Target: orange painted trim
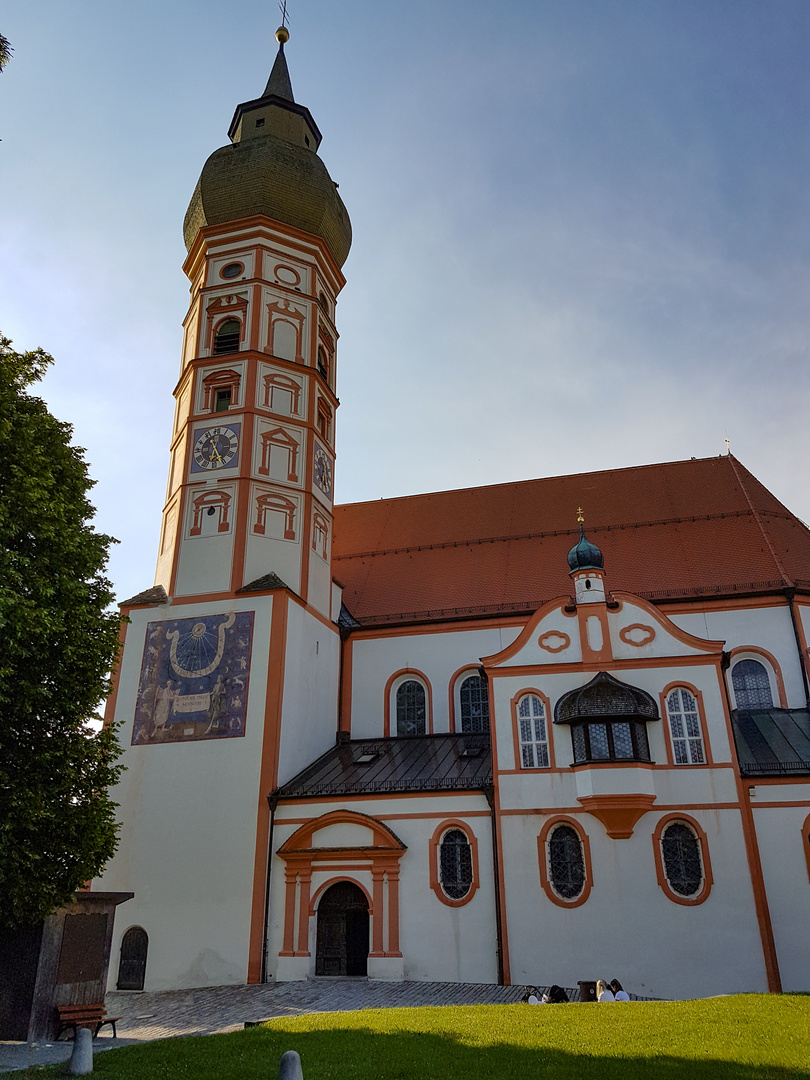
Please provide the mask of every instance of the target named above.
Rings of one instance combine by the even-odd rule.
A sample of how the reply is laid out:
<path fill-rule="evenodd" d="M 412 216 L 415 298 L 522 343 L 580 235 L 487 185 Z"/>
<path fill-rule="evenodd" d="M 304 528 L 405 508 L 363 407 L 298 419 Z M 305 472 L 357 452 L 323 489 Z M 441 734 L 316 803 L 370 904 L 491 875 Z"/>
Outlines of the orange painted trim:
<path fill-rule="evenodd" d="M 267 795 L 277 787 L 279 747 L 283 700 L 284 672 L 286 657 L 288 604 L 287 596 L 281 593 L 273 600 L 272 606 L 264 728 L 262 741 L 260 773 L 257 797 L 257 817 L 248 955 L 248 983 L 257 983 L 261 980 L 263 942 L 266 917 L 265 903 L 270 859 L 269 844 L 270 809 L 267 802 Z"/>
<path fill-rule="evenodd" d="M 641 648 L 652 642 L 656 638 L 656 633 L 653 627 L 640 623 L 634 623 L 626 626 L 621 629 L 618 636 L 622 642 L 636 648 Z M 643 638 L 642 640 L 636 640 L 630 635 L 635 631 L 641 631 Z"/>
<path fill-rule="evenodd" d="M 652 835 L 656 872 L 658 883 L 665 895 L 673 902 L 688 907 L 698 906 L 706 901 L 710 894 L 713 882 L 707 835 L 698 822 L 691 816 L 683 813 L 675 812 L 666 815 L 659 820 Z M 689 897 L 681 896 L 672 889 L 666 877 L 661 846 L 662 836 L 666 827 L 675 822 L 683 822 L 694 832 L 699 844 L 703 874 L 703 880 L 699 892 L 694 896 Z"/>
<path fill-rule="evenodd" d="M 444 904 L 450 907 L 456 908 L 464 906 L 471 901 L 480 884 L 479 872 L 478 843 L 476 835 L 469 825 L 461 819 L 450 818 L 445 820 L 438 825 L 429 842 L 429 861 L 430 883 L 431 888 L 439 900 Z M 442 837 L 452 829 L 457 829 L 463 832 L 466 836 L 471 849 L 473 879 L 468 893 L 460 899 L 451 899 L 444 891 L 441 885 L 439 874 L 440 846 Z"/>
<path fill-rule="evenodd" d="M 312 872 L 302 871 L 298 876 L 300 887 L 300 895 L 299 908 L 300 912 L 297 950 L 295 955 L 302 956 L 309 956 L 309 920 L 303 916 L 309 909 L 311 886 Z"/>
<path fill-rule="evenodd" d="M 390 627 L 370 628 L 365 629 L 361 628 L 352 630 L 351 635 L 355 640 L 374 640 L 395 637 L 410 637 L 451 632 L 460 632 L 495 629 L 511 629 L 525 626 L 525 620 L 518 617 L 505 619 L 500 617 L 480 618 L 471 619 L 445 620 L 440 622 L 423 624 L 405 623 Z M 341 562 L 341 556 L 335 556 L 335 562 Z"/>
<path fill-rule="evenodd" d="M 409 676 L 423 683 L 426 693 L 427 719 L 427 734 L 433 734 L 433 715 L 432 686 L 426 675 L 417 669 L 409 668 L 403 668 L 391 675 L 386 683 L 384 693 L 384 737 L 391 737 L 391 701 L 396 681 L 400 679 L 407 682 Z"/>
<path fill-rule="evenodd" d="M 497 653 L 481 658 L 481 663 L 486 667 L 502 664 L 520 652 L 533 638 L 541 622 L 550 614 L 558 610 L 564 618 L 576 618 L 576 611 L 567 613 L 564 609 L 571 603 L 568 596 L 560 596 L 548 601 L 530 615 L 521 632 L 513 643 Z"/>
<path fill-rule="evenodd" d="M 751 804 L 753 809 L 765 809 L 802 808 L 807 808 L 810 804 L 810 800 L 806 799 L 798 800 L 772 801 L 761 801 L 755 797 Z"/>
<path fill-rule="evenodd" d="M 605 602 L 591 602 L 577 605 L 576 612 L 579 630 L 581 655 L 583 664 L 596 664 L 601 670 L 613 660 L 612 645 L 606 606 Z M 591 620 L 596 620 L 602 640 L 600 648 L 592 648 L 590 641 L 590 636 L 588 628 Z"/>
<path fill-rule="evenodd" d="M 446 812 L 439 811 L 421 812 L 395 814 L 384 814 L 374 815 L 376 820 L 380 821 L 399 820 L 416 820 L 420 819 L 443 820 L 446 816 Z M 276 816 L 276 826 L 287 825 L 296 825 L 307 824 L 312 818 L 280 818 Z M 490 812 L 486 810 L 463 810 L 464 818 L 473 817 L 490 817 Z M 433 794 L 444 795 L 444 791 Z M 382 796 L 385 801 L 389 796 Z"/>
<path fill-rule="evenodd" d="M 538 849 L 538 862 L 541 886 L 551 902 L 560 907 L 568 909 L 579 907 L 587 901 L 593 886 L 593 876 L 589 842 L 589 838 L 578 822 L 565 815 L 555 814 L 545 822 L 537 839 Z M 585 879 L 582 892 L 572 900 L 567 900 L 556 893 L 551 881 L 548 868 L 548 841 L 551 831 L 561 824 L 567 825 L 575 830 L 581 841 L 585 871 Z"/>
<path fill-rule="evenodd" d="M 556 814 L 569 815 L 581 815 L 589 812 L 584 807 L 580 806 L 533 808 L 524 808 L 504 809 L 499 812 L 503 816 L 546 816 Z M 690 802 L 686 805 L 688 810 L 706 810 L 710 811 L 721 810 L 739 811 L 739 804 L 735 802 L 717 803 L 706 803 L 702 804 Z M 662 804 L 654 808 L 661 813 L 670 811 L 683 818 L 684 808 L 677 805 Z"/>
<path fill-rule="evenodd" d="M 650 602 L 628 592 L 614 592 L 611 597 L 622 605 L 626 604 L 640 608 L 648 614 L 649 618 L 658 624 L 664 632 L 674 637 L 682 643 L 700 653 L 722 654 L 725 641 L 702 639 L 690 634 L 679 627 Z"/>
<path fill-rule="evenodd" d="M 736 705 L 736 696 L 731 678 L 732 669 L 735 665 L 735 658 L 745 658 L 746 653 L 764 658 L 770 666 L 775 678 L 780 707 L 788 709 L 787 697 L 780 665 L 772 653 L 760 646 L 739 646 L 729 651 L 730 661 L 727 674 L 729 690 Z"/>
<path fill-rule="evenodd" d="M 685 656 L 681 657 L 641 657 L 600 662 L 586 662 L 542 665 L 542 674 L 566 674 L 579 672 L 620 671 L 633 671 L 641 668 L 658 667 L 685 667 L 709 665 L 716 662 L 714 656 Z M 487 668 L 487 678 L 524 677 L 538 677 L 538 665 L 522 665 L 513 667 Z"/>
<path fill-rule="evenodd" d="M 796 784 L 798 785 L 810 783 L 810 778 L 805 775 L 796 775 L 794 776 L 782 776 L 766 777 L 746 778 L 744 782 L 750 786 L 765 786 L 789 784 Z"/>
<path fill-rule="evenodd" d="M 665 727 L 665 745 L 668 764 L 675 769 L 714 767 L 708 731 L 703 694 L 697 687 L 684 681 L 677 681 L 669 683 L 659 694 L 661 716 Z M 680 688 L 688 690 L 697 701 L 699 719 L 705 762 L 696 765 L 691 763 L 675 763 L 672 742 L 672 734 L 667 707 L 667 697 L 673 690 Z"/>
<path fill-rule="evenodd" d="M 624 794 L 605 794 L 577 797 L 585 810 L 601 822 L 610 838 L 615 839 L 624 839 L 632 836 L 636 825 L 641 818 L 652 809 L 657 796 L 639 793 L 628 793 Z"/>
<path fill-rule="evenodd" d="M 372 896 L 361 882 L 344 874 L 331 878 L 320 885 L 309 903 L 307 910 L 308 915 L 311 916 L 316 913 L 321 899 L 324 892 L 333 885 L 343 881 L 349 882 L 357 886 L 365 895 L 369 906 L 369 914 L 373 915 L 374 908 Z"/>
<path fill-rule="evenodd" d="M 340 688 L 339 694 L 338 731 L 351 733 L 353 680 L 353 641 L 349 638 L 341 640 L 341 658 L 339 682 Z"/>
<path fill-rule="evenodd" d="M 518 691 L 510 701 L 515 769 L 508 772 L 513 773 L 539 773 L 568 771 L 557 768 L 555 755 L 553 725 L 553 715 L 548 696 L 538 689 L 531 687 L 527 687 Z M 545 711 L 547 741 L 549 756 L 549 766 L 526 768 L 522 767 L 521 743 L 519 726 L 518 707 L 520 700 L 530 694 L 540 699 Z M 498 769 L 499 773 L 505 774 L 507 770 Z"/>
<path fill-rule="evenodd" d="M 673 614 L 689 614 L 697 612 L 719 612 L 765 608 L 782 607 L 787 606 L 783 593 L 777 596 L 739 597 L 713 600 L 697 598 L 691 601 L 680 600 L 671 602 L 662 598 L 661 606 Z"/>
<path fill-rule="evenodd" d="M 129 623 L 128 612 L 131 608 L 122 608 L 120 609 L 121 621 L 119 628 L 119 644 L 112 670 L 111 684 L 111 692 L 106 701 L 103 719 L 103 726 L 108 728 L 114 721 L 117 704 L 125 642 Z"/>
<path fill-rule="evenodd" d="M 278 855 L 283 858 L 288 855 L 299 854 L 303 852 L 311 854 L 313 837 L 318 831 L 336 824 L 349 824 L 358 826 L 371 830 L 375 847 L 404 853 L 406 846 L 394 833 L 374 817 L 346 809 L 339 809 L 315 818 L 311 818 L 285 841 L 278 850 Z M 343 849 L 338 851 L 327 848 L 331 858 L 338 857 L 343 854 Z M 357 857 L 357 852 L 366 848 L 365 844 L 351 849 L 352 857 Z"/>
<path fill-rule="evenodd" d="M 808 873 L 808 878 L 810 881 L 810 816 L 808 816 L 805 821 L 801 829 L 802 843 L 807 863 Z"/>

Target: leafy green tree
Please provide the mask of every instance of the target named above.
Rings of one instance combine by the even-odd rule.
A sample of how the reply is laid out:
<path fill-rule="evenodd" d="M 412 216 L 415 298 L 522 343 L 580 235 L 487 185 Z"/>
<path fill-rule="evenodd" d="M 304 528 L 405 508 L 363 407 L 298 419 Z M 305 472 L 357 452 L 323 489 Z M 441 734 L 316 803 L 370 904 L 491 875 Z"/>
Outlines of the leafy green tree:
<path fill-rule="evenodd" d="M 0 34 L 0 73 L 2 71 L 10 60 L 13 48 L 7 38 Z"/>
<path fill-rule="evenodd" d="M 114 806 L 106 791 L 120 776 L 115 732 L 110 726 L 97 734 L 88 723 L 109 688 L 109 674 L 117 654 L 120 617 L 111 607 L 113 596 L 105 572 L 111 538 L 95 531 L 89 522 L 95 511 L 85 495 L 92 486 L 81 449 L 71 445 L 72 427 L 53 418 L 42 400 L 29 394 L 27 387 L 41 379 L 53 359 L 40 349 L 17 354 L 7 338 L 0 336 L 0 920 L 12 926 L 34 922 L 65 902 L 87 880 L 98 874 L 117 846 Z"/>

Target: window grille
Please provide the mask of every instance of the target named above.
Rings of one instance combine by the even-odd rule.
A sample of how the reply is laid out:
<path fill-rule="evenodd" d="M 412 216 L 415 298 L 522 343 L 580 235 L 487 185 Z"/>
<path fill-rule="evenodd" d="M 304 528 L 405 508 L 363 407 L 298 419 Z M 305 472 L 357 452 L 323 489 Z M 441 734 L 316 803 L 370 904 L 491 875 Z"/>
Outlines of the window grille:
<path fill-rule="evenodd" d="M 579 722 L 571 725 L 571 732 L 575 764 L 604 761 L 650 761 L 650 757 L 645 722 L 633 720 L 606 720 L 600 721 Z"/>
<path fill-rule="evenodd" d="M 676 688 L 667 696 L 666 705 L 675 764 L 701 764 L 705 762 L 705 757 L 697 701 L 694 695 L 684 688 Z"/>
<path fill-rule="evenodd" d="M 226 319 L 218 328 L 215 336 L 213 353 L 216 355 L 238 351 L 241 331 L 241 325 L 239 321 L 235 319 Z"/>
<path fill-rule="evenodd" d="M 576 830 L 570 825 L 561 825 L 553 829 L 548 841 L 548 856 L 549 878 L 553 888 L 558 895 L 567 900 L 573 900 L 582 893 L 585 883 L 585 866 L 581 840 Z"/>
<path fill-rule="evenodd" d="M 665 828 L 662 835 L 661 844 L 665 876 L 672 890 L 679 895 L 686 897 L 695 896 L 700 890 L 703 879 L 703 872 L 699 840 L 688 826 L 681 822 L 675 822 Z"/>
<path fill-rule="evenodd" d="M 769 708 L 773 706 L 773 701 L 768 673 L 763 664 L 755 660 L 745 659 L 735 664 L 732 670 L 732 681 L 737 707 L 743 709 Z"/>
<path fill-rule="evenodd" d="M 460 687 L 461 729 L 463 733 L 484 733 L 489 731 L 490 723 L 487 687 L 485 682 L 478 674 L 465 678 Z"/>
<path fill-rule="evenodd" d="M 415 680 L 407 680 L 398 687 L 396 695 L 397 729 L 397 736 L 423 735 L 426 730 L 426 699 L 425 690 L 422 684 Z"/>
<path fill-rule="evenodd" d="M 550 763 L 548 739 L 545 710 L 542 700 L 534 694 L 521 697 L 517 707 L 520 742 L 521 764 L 523 768 L 548 768 Z"/>
<path fill-rule="evenodd" d="M 469 892 L 473 882 L 472 853 L 468 838 L 461 829 L 453 829 L 446 832 L 441 841 L 439 858 L 440 864 L 440 883 L 444 892 L 450 899 L 460 900 Z"/>

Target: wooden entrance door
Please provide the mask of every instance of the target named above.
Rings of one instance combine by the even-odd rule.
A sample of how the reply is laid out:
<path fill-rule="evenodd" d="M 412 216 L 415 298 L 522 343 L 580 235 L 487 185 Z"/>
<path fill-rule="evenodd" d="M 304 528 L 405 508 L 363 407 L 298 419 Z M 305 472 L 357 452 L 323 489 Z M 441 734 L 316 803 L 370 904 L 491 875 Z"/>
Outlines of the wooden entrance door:
<path fill-rule="evenodd" d="M 148 946 L 148 937 L 145 931 L 139 927 L 130 927 L 122 937 L 117 990 L 143 990 L 144 985 Z"/>
<path fill-rule="evenodd" d="M 331 886 L 321 897 L 317 919 L 316 975 L 345 976 L 366 976 L 367 964 L 369 946 L 369 915 L 367 898 L 361 889 L 353 882 L 343 881 Z"/>

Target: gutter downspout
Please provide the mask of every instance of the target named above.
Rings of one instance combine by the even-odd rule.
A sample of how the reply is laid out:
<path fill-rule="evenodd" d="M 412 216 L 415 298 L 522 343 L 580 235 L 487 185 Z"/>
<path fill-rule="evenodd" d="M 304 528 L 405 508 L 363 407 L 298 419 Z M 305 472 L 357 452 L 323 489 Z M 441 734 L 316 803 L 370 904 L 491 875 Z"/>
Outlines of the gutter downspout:
<path fill-rule="evenodd" d="M 801 671 L 806 704 L 810 708 L 810 684 L 808 676 L 805 652 L 796 615 L 794 602 L 795 590 L 791 588 L 785 588 L 784 593 L 787 599 L 796 644 L 798 653 Z"/>
<path fill-rule="evenodd" d="M 268 837 L 266 886 L 265 891 L 263 929 L 260 983 L 267 983 L 268 951 L 269 942 L 268 935 L 270 884 L 273 850 L 274 818 L 279 799 L 279 789 L 277 788 L 266 797 L 270 810 L 270 819 Z"/>
<path fill-rule="evenodd" d="M 499 857 L 494 791 L 494 785 L 490 784 L 484 786 L 483 791 L 490 809 L 492 841 L 496 928 L 496 942 L 498 981 L 499 986 L 505 985 L 504 978 L 503 949 L 502 913 L 500 900 Z"/>
<path fill-rule="evenodd" d="M 735 776 L 743 828 L 744 841 L 754 897 L 755 911 L 760 930 L 764 964 L 770 993 L 782 993 L 782 987 L 777 954 L 764 879 L 749 791 L 750 787 L 742 778 L 733 731 L 732 709 L 726 674 L 730 664 L 730 654 L 724 651 L 721 662 L 721 679 L 728 721 Z"/>

